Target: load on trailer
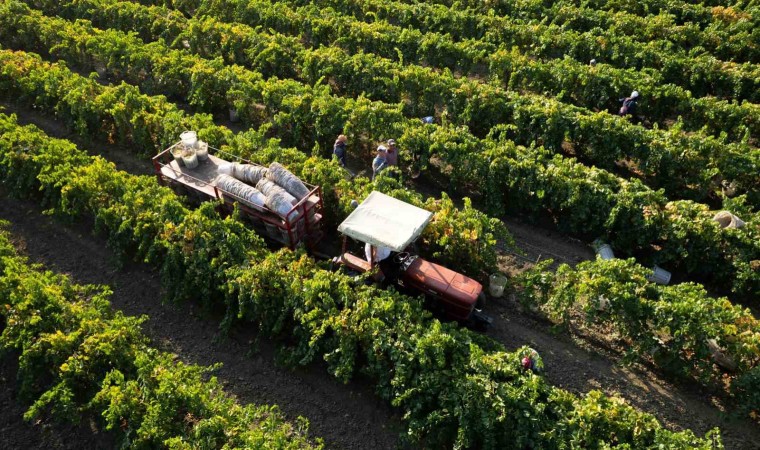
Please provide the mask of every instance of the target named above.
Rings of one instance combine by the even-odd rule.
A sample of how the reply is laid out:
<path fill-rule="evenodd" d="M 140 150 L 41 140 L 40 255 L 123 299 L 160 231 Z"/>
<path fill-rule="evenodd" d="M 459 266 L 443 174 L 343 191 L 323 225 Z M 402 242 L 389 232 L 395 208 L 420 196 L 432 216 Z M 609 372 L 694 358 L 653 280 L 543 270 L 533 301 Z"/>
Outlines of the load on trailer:
<path fill-rule="evenodd" d="M 236 201 L 241 211 L 257 232 L 292 249 L 301 243 L 312 250 L 323 237 L 322 227 L 323 205 L 320 187 L 304 183 L 278 163 L 265 167 L 220 150 L 188 136 L 185 132 L 181 140 L 153 157 L 153 164 L 160 183 L 199 201 L 222 200 L 224 210 L 231 212 Z"/>
<path fill-rule="evenodd" d="M 402 290 L 423 294 L 445 313 L 448 318 L 479 327 L 487 327 L 493 320 L 480 311 L 486 301 L 482 285 L 473 279 L 408 252 L 409 246 L 420 236 L 432 217 L 432 213 L 374 190 L 337 228 L 344 235 L 342 254 L 332 261 L 360 273 L 371 272 L 376 263 L 372 256 L 377 254 L 378 249 L 390 250 L 390 256 L 384 260 L 388 265 L 383 275 Z M 367 244 L 370 257 L 361 258 L 347 251 L 347 237 Z"/>

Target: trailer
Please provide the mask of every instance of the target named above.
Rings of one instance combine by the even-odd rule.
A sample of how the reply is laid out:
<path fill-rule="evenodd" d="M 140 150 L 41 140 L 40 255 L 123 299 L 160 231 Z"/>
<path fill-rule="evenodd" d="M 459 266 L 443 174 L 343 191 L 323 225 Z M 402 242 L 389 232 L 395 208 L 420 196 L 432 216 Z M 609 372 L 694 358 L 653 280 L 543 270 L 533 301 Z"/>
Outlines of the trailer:
<path fill-rule="evenodd" d="M 174 150 L 184 145 L 180 141 L 162 151 L 152 158 L 152 163 L 160 184 L 170 187 L 180 194 L 185 195 L 198 202 L 219 200 L 223 202 L 221 208 L 226 213 L 232 213 L 235 202 L 247 220 L 258 233 L 278 243 L 293 249 L 301 243 L 312 251 L 323 237 L 322 223 L 323 213 L 323 205 L 321 187 L 304 183 L 310 192 L 298 201 L 287 214 L 282 215 L 264 206 L 249 202 L 217 186 L 215 181 L 219 173 L 218 169 L 221 165 L 232 162 L 264 167 L 239 157 L 209 146 L 207 157 L 199 161 L 196 167 L 191 168 L 181 163 L 174 155 Z"/>

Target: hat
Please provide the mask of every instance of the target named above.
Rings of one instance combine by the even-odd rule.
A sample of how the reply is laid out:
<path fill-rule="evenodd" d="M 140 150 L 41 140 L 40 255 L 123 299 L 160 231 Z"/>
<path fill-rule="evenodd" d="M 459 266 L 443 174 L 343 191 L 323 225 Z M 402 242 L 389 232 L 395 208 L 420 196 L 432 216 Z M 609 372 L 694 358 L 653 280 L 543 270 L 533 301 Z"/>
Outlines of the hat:
<path fill-rule="evenodd" d="M 378 152 L 383 152 L 383 153 L 387 152 L 387 148 L 383 145 L 379 145 L 377 149 Z"/>
<path fill-rule="evenodd" d="M 639 95 L 638 91 L 636 91 L 634 90 L 631 94 L 631 98 L 637 98 Z"/>
<path fill-rule="evenodd" d="M 344 142 L 348 141 L 347 140 L 347 136 L 342 134 L 337 137 L 337 141 Z"/>
<path fill-rule="evenodd" d="M 397 142 L 393 139 L 388 139 L 387 144 L 390 145 L 395 145 L 396 143 Z"/>

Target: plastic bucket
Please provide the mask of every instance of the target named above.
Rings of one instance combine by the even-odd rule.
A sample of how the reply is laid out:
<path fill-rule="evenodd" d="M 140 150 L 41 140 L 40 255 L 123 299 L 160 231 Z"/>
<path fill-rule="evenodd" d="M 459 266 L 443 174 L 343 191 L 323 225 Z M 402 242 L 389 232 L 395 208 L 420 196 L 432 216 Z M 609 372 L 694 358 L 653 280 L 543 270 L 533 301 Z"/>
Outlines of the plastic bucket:
<path fill-rule="evenodd" d="M 183 131 L 180 136 L 182 143 L 186 148 L 194 148 L 197 142 L 197 135 L 195 131 Z"/>
<path fill-rule="evenodd" d="M 187 168 L 192 169 L 197 167 L 198 165 L 198 159 L 197 155 L 194 151 L 187 155 L 183 155 L 182 158 L 184 163 Z"/>
<path fill-rule="evenodd" d="M 607 244 L 602 244 L 597 250 L 597 254 L 604 260 L 609 260 L 614 259 L 614 254 L 612 248 Z"/>
<path fill-rule="evenodd" d="M 178 146 L 175 146 L 171 151 L 173 157 L 178 164 L 182 163 L 182 147 Z"/>
<path fill-rule="evenodd" d="M 609 260 L 614 259 L 614 253 L 612 249 L 609 245 L 598 239 L 592 244 L 595 249 L 597 254 L 604 260 Z"/>
<path fill-rule="evenodd" d="M 492 297 L 498 298 L 502 296 L 506 285 L 508 281 L 507 277 L 499 273 L 495 273 L 489 276 L 489 292 Z"/>
<path fill-rule="evenodd" d="M 654 271 L 652 275 L 648 279 L 649 281 L 654 282 L 658 284 L 664 285 L 668 285 L 670 281 L 671 277 L 671 273 L 663 269 L 656 265 L 655 265 L 653 269 Z"/>
<path fill-rule="evenodd" d="M 202 141 L 198 141 L 196 153 L 197 156 L 200 161 L 204 161 L 208 159 L 208 145 L 207 143 Z"/>
<path fill-rule="evenodd" d="M 731 213 L 727 211 L 722 211 L 718 213 L 713 217 L 714 221 L 718 222 L 721 228 L 741 228 L 745 226 L 745 222 L 736 216 Z"/>

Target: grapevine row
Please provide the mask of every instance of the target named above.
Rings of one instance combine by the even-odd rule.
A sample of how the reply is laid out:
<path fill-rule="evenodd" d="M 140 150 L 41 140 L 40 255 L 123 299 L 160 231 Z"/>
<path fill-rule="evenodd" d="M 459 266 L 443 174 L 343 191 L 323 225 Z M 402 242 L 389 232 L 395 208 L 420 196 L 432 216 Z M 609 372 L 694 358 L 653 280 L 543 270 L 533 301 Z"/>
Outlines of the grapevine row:
<path fill-rule="evenodd" d="M 256 324 L 260 332 L 281 341 L 287 362 L 303 365 L 322 358 L 333 375 L 346 381 L 359 372 L 375 383 L 378 394 L 401 411 L 411 439 L 430 447 L 496 448 L 533 446 L 557 449 L 570 440 L 581 445 L 615 445 L 711 448 L 714 442 L 721 446 L 716 430 L 701 440 L 688 431 L 677 433 L 664 430 L 652 416 L 635 411 L 621 401 L 594 391 L 581 398 L 546 384 L 543 378 L 519 370 L 519 353 L 509 353 L 480 335 L 431 319 L 416 300 L 361 284 L 354 287 L 351 277 L 322 270 L 310 258 L 285 250 L 264 255 L 261 242 L 235 218 L 220 219 L 209 202 L 194 212 L 186 209 L 169 189 L 159 187 L 153 178 L 127 175 L 98 157 L 90 158 L 60 141 L 49 139 L 32 127 L 19 128 L 11 117 L 0 116 L 3 135 L 0 159 L 2 183 L 20 193 L 43 192 L 49 206 L 66 215 L 92 215 L 121 251 L 160 266 L 163 283 L 175 299 L 198 298 L 205 302 L 226 302 L 228 326 L 235 317 Z"/>
<path fill-rule="evenodd" d="M 406 131 L 398 141 L 407 148 L 420 141 L 433 152 L 471 171 L 473 180 L 478 180 L 488 208 L 504 214 L 504 206 L 529 213 L 550 212 L 562 230 L 590 238 L 605 234 L 616 249 L 625 254 L 634 254 L 646 263 L 656 263 L 702 277 L 747 298 L 755 298 L 760 286 L 760 277 L 753 261 L 760 260 L 758 217 L 743 202 L 743 195 L 728 205 L 749 223 L 741 230 L 721 230 L 707 207 L 687 201 L 669 202 L 661 192 L 651 190 L 637 181 L 624 181 L 608 173 L 564 159 L 543 149 L 517 147 L 508 141 L 483 147 L 478 141 L 463 136 L 458 130 L 441 127 L 432 129 L 418 128 Z M 109 88 L 73 74 L 60 65 L 50 65 L 28 55 L 3 51 L 1 55 L 0 90 L 57 112 L 81 134 L 104 134 L 109 138 L 130 141 L 142 149 L 160 148 L 169 144 L 182 129 L 197 129 L 207 141 L 230 145 L 234 151 L 248 158 L 253 149 L 267 148 L 269 159 L 287 158 L 281 161 L 290 164 L 310 183 L 334 187 L 340 198 L 327 197 L 329 214 L 340 220 L 350 211 L 348 203 L 352 198 L 363 198 L 374 187 L 363 177 L 348 183 L 338 167 L 320 158 L 309 158 L 297 151 L 286 152 L 269 143 L 263 143 L 263 132 L 254 132 L 233 138 L 228 129 L 212 125 L 210 116 L 198 115 L 187 118 L 163 99 L 141 96 L 138 89 L 123 85 Z M 449 227 L 434 228 L 424 242 L 446 262 L 474 275 L 495 266 L 495 252 L 491 246 L 500 234 L 500 222 L 488 219 L 466 205 L 465 209 L 440 218 L 441 225 L 451 220 Z M 390 179 L 381 187 L 420 205 L 422 200 Z M 447 209 L 429 199 L 424 206 L 434 211 Z M 472 219 L 478 225 L 476 241 L 469 239 Z M 359 103 L 351 113 L 371 114 Z M 368 127 L 350 128 L 351 133 Z"/>
<path fill-rule="evenodd" d="M 146 317 L 130 317 L 113 311 L 108 300 L 111 292 L 107 287 L 74 284 L 68 276 L 41 270 L 17 254 L 5 229 L 8 224 L 0 222 L 0 318 L 4 322 L 0 336 L 0 351 L 18 353 L 19 368 L 17 378 L 21 386 L 21 396 L 33 402 L 24 416 L 27 420 L 51 416 L 57 420 L 76 423 L 88 417 L 101 428 L 116 433 L 121 443 L 136 448 L 196 448 L 212 446 L 216 448 L 277 448 L 300 449 L 323 448 L 320 443 L 312 444 L 306 431 L 309 423 L 300 417 L 296 423 L 287 423 L 277 407 L 241 405 L 225 392 L 214 376 L 207 380 L 207 374 L 218 366 L 202 367 L 178 362 L 175 356 L 153 348 L 140 328 Z M 35 130 L 21 129 L 6 116 L 1 116 L 4 154 L 10 146 L 22 142 L 36 147 L 32 154 L 39 158 L 41 150 L 50 150 L 57 154 L 72 150 L 76 156 L 66 163 L 81 164 L 86 160 L 73 145 L 60 141 L 52 141 Z M 54 173 L 64 173 L 59 166 L 39 165 Z"/>
<path fill-rule="evenodd" d="M 471 39 L 484 40 L 498 46 L 505 44 L 492 29 L 509 29 L 517 26 L 548 25 L 562 31 L 569 30 L 608 39 L 612 36 L 629 36 L 632 42 L 645 43 L 657 40 L 660 47 L 674 45 L 678 48 L 702 47 L 720 59 L 756 63 L 760 60 L 760 49 L 755 28 L 756 22 L 749 13 L 738 11 L 727 12 L 722 16 L 709 10 L 709 15 L 702 22 L 691 20 L 679 25 L 675 24 L 676 17 L 665 15 L 640 17 L 631 13 L 594 9 L 585 6 L 577 6 L 563 2 L 553 2 L 545 8 L 543 3 L 514 2 L 509 5 L 511 12 L 495 15 L 483 10 L 491 5 L 481 2 L 462 10 L 461 4 L 454 8 L 438 4 L 405 0 L 382 2 L 371 0 L 320 0 L 321 4 L 347 13 L 365 22 L 381 20 L 404 27 L 412 27 L 424 32 L 448 33 L 456 40 Z M 312 3 L 302 0 L 294 0 L 297 5 L 302 6 Z M 738 17 L 731 21 L 730 12 Z"/>
<path fill-rule="evenodd" d="M 74 74 L 64 67 L 48 65 L 28 55 L 3 51 L 2 87 L 0 91 L 18 94 L 35 104 L 55 110 L 75 131 L 84 136 L 103 136 L 106 140 L 124 142 L 141 154 L 151 154 L 174 143 L 182 131 L 188 129 L 198 130 L 200 137 L 219 146 L 232 145 L 234 153 L 244 152 L 243 157 L 268 163 L 276 160 L 287 165 L 307 182 L 325 187 L 325 203 L 327 226 L 335 227 L 351 212 L 351 199 L 363 199 L 373 190 L 377 189 L 434 212 L 434 217 L 418 242 L 424 252 L 466 273 L 479 278 L 495 269 L 497 257 L 495 245 L 498 240 L 510 245 L 511 240 L 502 222 L 488 217 L 472 207 L 467 198 L 462 208 L 455 208 L 451 199 L 444 194 L 440 200 L 428 198 L 402 188 L 398 181 L 385 177 L 376 184 L 361 176 L 348 181 L 344 170 L 334 162 L 320 157 L 310 157 L 296 150 L 280 148 L 279 141 L 266 139 L 268 127 L 234 136 L 228 128 L 214 125 L 211 116 L 202 114 L 187 115 L 161 97 L 149 97 L 141 94 L 139 89 L 126 85 L 107 87 Z M 371 123 L 376 112 L 372 105 L 360 100 L 352 103 L 345 109 L 355 111 L 351 119 L 361 123 Z M 45 67 L 56 69 L 46 73 Z"/>
<path fill-rule="evenodd" d="M 673 48 L 664 48 L 656 42 L 643 45 L 621 37 L 610 36 L 602 38 L 543 25 L 519 25 L 491 30 L 503 44 L 497 45 L 481 40 L 454 40 L 449 34 L 425 33 L 416 29 L 392 25 L 384 21 L 366 23 L 332 9 L 313 5 L 291 8 L 287 2 L 231 0 L 196 0 L 176 2 L 186 14 L 199 16 L 206 15 L 225 21 L 240 22 L 255 26 L 271 27 L 286 34 L 302 34 L 312 41 L 336 43 L 353 52 L 359 50 L 405 61 L 424 62 L 430 66 L 468 73 L 481 66 L 493 67 L 499 63 L 490 56 L 499 50 L 508 51 L 515 46 L 528 52 L 527 56 L 542 58 L 562 58 L 566 55 L 584 63 L 594 59 L 621 67 L 653 68 L 664 83 L 671 83 L 688 89 L 696 98 L 708 95 L 760 102 L 760 65 L 723 62 L 706 55 L 694 57 L 675 54 Z"/>
<path fill-rule="evenodd" d="M 350 55 L 332 45 L 308 50 L 296 38 L 264 33 L 240 24 L 225 24 L 208 17 L 189 19 L 165 9 L 107 0 L 90 0 L 83 2 L 33 2 L 48 14 L 64 15 L 70 18 L 88 18 L 98 26 L 138 32 L 144 40 L 151 41 L 163 38 L 178 47 L 185 41 L 195 51 L 206 57 L 222 56 L 227 63 L 238 63 L 283 78 L 297 77 L 314 84 L 325 74 L 335 81 L 339 94 L 357 96 L 363 93 L 373 99 L 394 103 L 404 100 L 405 113 L 416 116 L 428 115 L 435 108 L 445 107 L 453 120 L 466 124 L 478 135 L 482 135 L 496 122 L 502 121 L 498 111 L 488 111 L 466 115 L 473 91 L 489 96 L 507 97 L 507 93 L 463 79 L 417 66 L 401 66 L 377 55 L 361 53 Z M 682 116 L 684 129 L 724 136 L 732 140 L 741 140 L 747 132 L 752 136 L 760 136 L 760 106 L 746 102 L 738 104 L 710 97 L 692 98 L 691 93 L 675 85 L 662 83 L 656 76 L 634 70 L 620 69 L 601 64 L 593 68 L 570 59 L 538 61 L 516 52 L 500 50 L 492 55 L 491 71 L 511 90 L 554 94 L 560 101 L 595 110 L 609 111 L 618 108 L 618 95 L 635 87 L 647 98 L 641 112 L 663 126 L 671 117 Z M 295 64 L 275 64 L 287 57 Z M 278 49 L 287 48 L 284 56 Z"/>
<path fill-rule="evenodd" d="M 244 47 L 235 46 L 234 54 L 225 59 L 244 60 L 249 49 L 265 49 L 249 62 L 270 73 L 274 67 L 287 67 L 276 75 L 288 76 L 294 67 L 311 82 L 329 73 L 344 88 L 342 93 L 358 95 L 371 85 L 372 92 L 396 92 L 416 105 L 412 113 L 432 110 L 439 101 L 444 101 L 454 120 L 487 128 L 509 115 L 518 125 L 510 130 L 510 137 L 524 143 L 537 139 L 556 151 L 560 151 L 568 134 L 578 156 L 604 168 L 613 169 L 617 161 L 631 156 L 651 185 L 666 187 L 666 192 L 700 200 L 711 194 L 712 184 L 721 180 L 715 174 L 716 167 L 725 179 L 734 180 L 738 192 L 750 192 L 753 200 L 760 189 L 755 174 L 760 166 L 760 150 L 737 144 L 725 145 L 719 141 L 697 135 L 687 136 L 677 132 L 649 131 L 607 114 L 588 114 L 579 109 L 537 97 L 516 95 L 482 84 L 464 81 L 412 68 L 402 70 L 394 69 L 392 64 L 375 65 L 366 57 L 346 59 L 338 52 L 323 50 L 294 55 L 289 44 L 276 39 L 254 43 L 245 31 L 214 22 L 186 23 L 185 32 L 176 37 L 195 50 L 216 57 L 220 54 L 211 43 L 232 41 L 234 36 L 249 44 Z M 265 73 L 260 75 L 222 69 L 218 62 L 192 62 L 191 57 L 163 56 L 159 46 L 154 46 L 150 52 L 141 51 L 139 41 L 107 34 L 97 38 L 124 41 L 119 44 L 99 45 L 87 36 L 96 33 L 81 25 L 74 31 L 66 32 L 73 27 L 61 21 L 54 25 L 40 27 L 39 22 L 52 19 L 43 19 L 26 9 L 18 7 L 7 15 L 4 39 L 14 41 L 38 51 L 55 46 L 57 54 L 67 58 L 108 60 L 109 65 L 125 66 L 113 70 L 136 84 L 160 85 L 158 90 L 173 93 L 197 106 L 219 109 L 226 105 L 242 111 L 243 118 L 257 124 L 290 105 L 302 110 L 301 102 L 285 98 L 327 96 L 309 87 L 301 87 L 286 81 L 270 81 L 264 87 L 242 88 L 244 84 L 260 84 Z M 341 121 L 335 116 L 332 121 L 301 114 L 280 117 L 300 121 L 297 133 L 287 133 L 294 138 L 286 143 L 308 147 L 316 139 L 324 149 L 341 129 Z M 407 131 L 422 126 L 414 121 L 404 123 L 393 106 L 377 104 L 378 115 L 386 114 L 386 118 L 375 120 L 377 130 L 386 130 L 389 123 L 401 121 L 397 128 Z M 356 77 L 356 63 L 370 66 L 364 73 L 376 73 L 370 77 Z M 203 76 L 212 80 L 195 80 L 203 64 L 211 66 Z M 455 173 L 452 179 L 457 184 L 466 180 L 465 174 Z M 285 90 L 285 94 L 266 95 L 267 90 Z M 425 154 L 427 148 L 409 148 L 416 154 Z M 268 110 L 262 111 L 251 103 L 264 103 Z M 346 103 L 345 99 L 330 97 L 335 104 Z M 366 133 L 379 137 L 384 136 L 371 129 Z M 123 45 L 131 45 L 131 51 L 124 52 Z M 187 66 L 186 70 L 176 70 L 179 65 Z M 167 50 L 162 51 L 168 55 L 178 55 Z M 114 19 L 106 25 L 121 23 Z"/>
<path fill-rule="evenodd" d="M 748 11 L 754 7 L 748 7 L 745 11 L 741 11 L 742 7 L 738 5 L 723 7 L 717 10 L 705 4 L 697 4 L 686 1 L 660 0 L 643 0 L 635 2 L 621 2 L 617 0 L 561 0 L 556 4 L 588 8 L 592 11 L 620 11 L 643 17 L 654 15 L 671 15 L 677 23 L 694 22 L 706 27 L 718 20 L 730 20 L 730 18 L 723 19 L 721 13 L 725 10 L 733 11 L 737 14 Z M 455 3 L 463 7 L 478 9 L 484 12 L 492 11 L 497 15 L 520 15 L 522 11 L 528 10 L 537 16 L 545 7 L 543 0 L 532 0 L 517 2 L 506 0 L 491 1 L 484 3 L 477 0 L 433 0 L 435 4 L 443 4 L 451 8 Z"/>

